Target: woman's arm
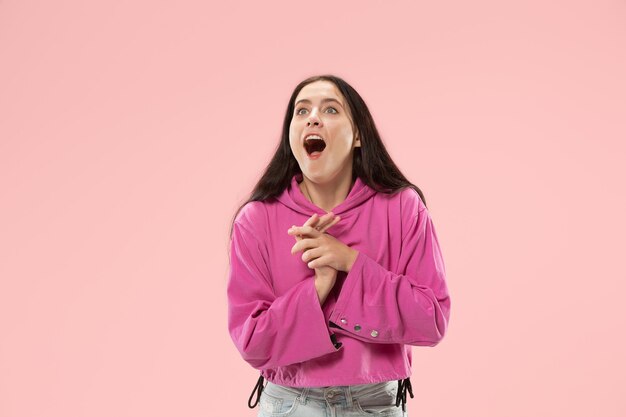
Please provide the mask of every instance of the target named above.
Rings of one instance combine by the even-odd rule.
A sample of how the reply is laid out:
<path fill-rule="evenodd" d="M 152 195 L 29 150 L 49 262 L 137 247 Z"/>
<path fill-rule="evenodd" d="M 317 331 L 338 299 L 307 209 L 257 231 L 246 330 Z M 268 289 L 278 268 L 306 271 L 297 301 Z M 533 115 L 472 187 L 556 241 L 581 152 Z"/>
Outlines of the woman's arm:
<path fill-rule="evenodd" d="M 331 338 L 335 336 L 329 330 L 321 308 L 313 274 L 280 296 L 275 296 L 266 262 L 262 255 L 261 244 L 252 231 L 235 221 L 230 248 L 230 258 L 231 264 L 227 288 L 228 306 L 228 326 L 231 337 L 243 358 L 255 369 L 264 369 L 287 365 L 304 361 L 334 352 L 341 348 L 340 344 L 335 345 Z"/>
<path fill-rule="evenodd" d="M 402 244 L 398 266 L 399 274 L 389 271 L 363 252 L 359 252 L 356 260 L 346 277 L 330 318 L 331 328 L 338 333 L 373 343 L 400 343 L 412 345 L 434 346 L 442 340 L 446 331 L 450 315 L 450 299 L 445 279 L 445 267 L 433 223 L 426 207 L 414 201 L 413 212 L 406 219 L 407 230 L 403 235 Z"/>

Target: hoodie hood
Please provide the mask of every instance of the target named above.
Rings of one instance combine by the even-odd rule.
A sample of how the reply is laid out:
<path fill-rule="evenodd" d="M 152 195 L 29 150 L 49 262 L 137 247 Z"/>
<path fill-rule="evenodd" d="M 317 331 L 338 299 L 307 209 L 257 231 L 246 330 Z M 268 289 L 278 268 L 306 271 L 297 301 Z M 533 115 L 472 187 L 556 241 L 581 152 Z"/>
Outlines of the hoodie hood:
<path fill-rule="evenodd" d="M 316 213 L 325 215 L 326 211 L 309 201 L 300 189 L 298 184 L 303 180 L 302 173 L 298 173 L 293 176 L 289 185 L 276 199 L 285 206 L 297 212 L 310 216 Z M 344 216 L 352 212 L 359 206 L 374 196 L 377 192 L 361 181 L 360 177 L 357 177 L 345 200 L 331 210 L 335 214 Z"/>

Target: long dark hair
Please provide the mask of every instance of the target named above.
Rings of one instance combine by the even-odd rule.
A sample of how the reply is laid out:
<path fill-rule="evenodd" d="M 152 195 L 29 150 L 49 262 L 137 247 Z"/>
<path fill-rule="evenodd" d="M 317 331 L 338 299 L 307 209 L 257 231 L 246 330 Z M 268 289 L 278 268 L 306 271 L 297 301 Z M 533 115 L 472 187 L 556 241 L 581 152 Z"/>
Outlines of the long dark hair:
<path fill-rule="evenodd" d="M 307 78 L 298 84 L 291 95 L 284 118 L 280 142 L 276 151 L 265 171 L 255 186 L 248 200 L 239 207 L 231 222 L 230 237 L 232 234 L 234 221 L 241 209 L 248 203 L 254 201 L 263 201 L 280 195 L 289 185 L 294 175 L 301 172 L 299 165 L 292 153 L 289 140 L 289 131 L 294 109 L 294 101 L 303 87 L 315 81 L 330 81 L 337 87 L 347 102 L 352 118 L 353 125 L 360 138 L 361 146 L 354 148 L 352 178 L 360 177 L 362 182 L 377 191 L 388 194 L 394 194 L 407 187 L 413 188 L 419 195 L 425 205 L 426 203 L 424 195 L 418 187 L 407 180 L 393 161 L 384 146 L 367 105 L 355 89 L 345 81 L 337 76 L 326 74 Z"/>

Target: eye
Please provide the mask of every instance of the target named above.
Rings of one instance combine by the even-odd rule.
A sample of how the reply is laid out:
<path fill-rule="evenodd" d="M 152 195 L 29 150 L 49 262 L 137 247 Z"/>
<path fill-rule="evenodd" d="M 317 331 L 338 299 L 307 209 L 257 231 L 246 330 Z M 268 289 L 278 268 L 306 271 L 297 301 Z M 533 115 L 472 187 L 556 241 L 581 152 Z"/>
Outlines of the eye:
<path fill-rule="evenodd" d="M 299 108 L 298 110 L 297 108 L 296 114 L 298 115 L 302 114 L 301 111 L 303 110 L 307 110 L 304 108 Z"/>
<path fill-rule="evenodd" d="M 335 114 L 339 112 L 333 107 L 328 107 L 327 110 L 331 109 L 333 110 L 333 114 Z"/>

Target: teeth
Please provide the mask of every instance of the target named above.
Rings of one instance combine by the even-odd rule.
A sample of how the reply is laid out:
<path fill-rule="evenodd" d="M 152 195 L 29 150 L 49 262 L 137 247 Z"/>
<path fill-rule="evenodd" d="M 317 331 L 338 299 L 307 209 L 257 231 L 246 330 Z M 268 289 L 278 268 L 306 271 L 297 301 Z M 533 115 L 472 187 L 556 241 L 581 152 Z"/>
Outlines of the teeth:
<path fill-rule="evenodd" d="M 306 139 L 307 140 L 315 139 L 316 140 L 323 140 L 320 136 L 316 135 L 309 135 L 311 136 L 307 136 Z"/>

